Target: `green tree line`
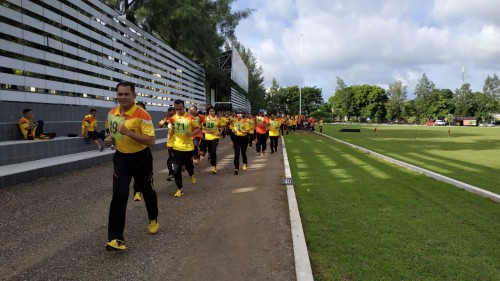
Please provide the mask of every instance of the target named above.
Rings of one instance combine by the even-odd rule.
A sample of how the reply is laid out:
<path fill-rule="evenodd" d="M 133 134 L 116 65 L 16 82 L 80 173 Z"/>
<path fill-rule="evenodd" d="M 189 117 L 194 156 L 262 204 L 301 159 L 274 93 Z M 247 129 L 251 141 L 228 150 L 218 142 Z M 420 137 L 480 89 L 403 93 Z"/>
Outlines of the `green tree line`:
<path fill-rule="evenodd" d="M 337 86 L 334 95 L 328 101 L 332 110 L 332 117 L 338 120 L 349 121 L 397 122 L 416 123 L 424 123 L 429 120 L 443 119 L 451 123 L 454 119 L 471 118 L 481 121 L 491 121 L 494 113 L 500 112 L 500 82 L 496 74 L 488 75 L 485 81 L 482 92 L 473 92 L 468 83 L 464 83 L 460 88 L 453 91 L 449 89 L 438 89 L 432 81 L 424 73 L 415 87 L 415 97 L 412 101 L 407 99 L 408 89 L 400 79 L 389 84 L 389 89 L 385 90 L 378 86 L 364 85 L 355 85 L 347 87 L 342 79 L 337 77 Z"/>

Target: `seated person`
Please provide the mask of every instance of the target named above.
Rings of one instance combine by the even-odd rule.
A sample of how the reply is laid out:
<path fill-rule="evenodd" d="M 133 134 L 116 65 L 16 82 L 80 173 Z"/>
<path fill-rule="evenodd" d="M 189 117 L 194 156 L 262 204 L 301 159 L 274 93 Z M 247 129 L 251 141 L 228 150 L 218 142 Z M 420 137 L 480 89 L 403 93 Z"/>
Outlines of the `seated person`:
<path fill-rule="evenodd" d="M 104 130 L 100 132 L 97 132 L 97 110 L 95 109 L 91 109 L 89 114 L 85 116 L 82 122 L 82 127 L 81 131 L 82 135 L 87 143 L 88 145 L 89 143 L 89 138 L 91 138 L 94 142 L 98 148 L 99 151 L 103 151 L 105 147 L 100 145 L 98 139 L 102 139 L 104 142 L 105 136 L 106 138 Z"/>
<path fill-rule="evenodd" d="M 57 135 L 54 133 L 49 133 L 43 134 L 43 125 L 44 125 L 43 121 L 38 121 L 36 124 L 33 120 L 34 115 L 31 109 L 27 108 L 23 110 L 23 116 L 18 122 L 19 127 L 22 133 L 24 138 L 27 140 L 41 139 L 45 140 L 54 138 Z"/>

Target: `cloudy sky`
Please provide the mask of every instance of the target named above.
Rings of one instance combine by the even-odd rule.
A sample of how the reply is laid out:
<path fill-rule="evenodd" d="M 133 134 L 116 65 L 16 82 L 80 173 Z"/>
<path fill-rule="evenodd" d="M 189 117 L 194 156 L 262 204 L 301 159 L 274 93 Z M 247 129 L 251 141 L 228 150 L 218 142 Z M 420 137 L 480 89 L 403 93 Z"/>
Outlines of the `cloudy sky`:
<path fill-rule="evenodd" d="M 481 91 L 487 75 L 500 74 L 500 0 L 235 0 L 233 10 L 248 8 L 256 9 L 249 18 L 241 21 L 236 31 L 237 38 L 244 46 L 250 49 L 263 69 L 266 87 L 270 86 L 273 77 L 282 87 L 299 85 L 302 77 L 302 85 L 321 88 L 325 101 L 334 94 L 337 75 L 348 85 L 364 84 L 377 85 L 387 89 L 389 84 L 399 79 L 408 86 L 408 98 L 413 100 L 415 85 L 424 73 L 439 88 L 458 89 L 462 84 L 462 66 L 465 66 L 465 82 L 470 83 L 473 91 Z"/>

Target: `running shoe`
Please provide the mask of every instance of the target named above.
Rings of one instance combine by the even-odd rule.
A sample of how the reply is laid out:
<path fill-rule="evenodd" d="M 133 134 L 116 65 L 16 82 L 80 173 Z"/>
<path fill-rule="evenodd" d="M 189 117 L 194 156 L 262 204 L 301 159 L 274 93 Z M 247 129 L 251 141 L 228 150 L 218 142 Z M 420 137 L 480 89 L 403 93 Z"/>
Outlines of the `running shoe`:
<path fill-rule="evenodd" d="M 111 145 L 111 150 L 115 150 L 115 145 Z"/>
<path fill-rule="evenodd" d="M 114 250 L 121 251 L 126 250 L 126 246 L 124 240 L 114 239 L 112 240 L 105 245 L 107 246 L 105 246 L 108 251 L 116 251 Z"/>
<path fill-rule="evenodd" d="M 103 146 L 99 146 L 98 150 L 101 152 L 105 149 Z"/>
<path fill-rule="evenodd" d="M 167 181 L 173 181 L 174 179 L 173 175 L 169 175 L 167 178 Z"/>
<path fill-rule="evenodd" d="M 141 193 L 142 192 L 135 192 L 134 199 L 134 201 L 140 201 L 142 200 Z"/>
<path fill-rule="evenodd" d="M 217 172 L 216 167 L 215 166 L 211 166 L 211 172 L 212 174 L 216 174 Z"/>
<path fill-rule="evenodd" d="M 183 196 L 183 190 L 182 189 L 178 189 L 176 193 L 175 192 L 174 197 L 179 197 Z"/>
<path fill-rule="evenodd" d="M 243 171 L 246 171 L 247 169 L 247 164 L 243 164 Z"/>
<path fill-rule="evenodd" d="M 237 175 L 238 175 L 239 171 L 238 169 L 234 169 L 234 174 Z"/>
<path fill-rule="evenodd" d="M 159 229 L 159 225 L 157 221 L 157 219 L 154 219 L 149 221 L 148 230 L 150 234 L 155 234 L 157 233 Z"/>
<path fill-rule="evenodd" d="M 193 174 L 194 175 L 190 176 L 191 183 L 194 185 L 194 183 L 195 185 L 197 180 L 195 175 Z"/>

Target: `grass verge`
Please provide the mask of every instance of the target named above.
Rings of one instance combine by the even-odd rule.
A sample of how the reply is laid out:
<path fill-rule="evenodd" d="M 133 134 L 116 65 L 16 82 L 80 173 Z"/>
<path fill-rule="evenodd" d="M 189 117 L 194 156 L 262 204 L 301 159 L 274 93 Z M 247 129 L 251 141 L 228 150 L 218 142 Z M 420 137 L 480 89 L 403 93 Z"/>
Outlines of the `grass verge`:
<path fill-rule="evenodd" d="M 366 125 L 362 126 L 350 125 L 325 125 L 324 133 L 334 137 L 388 156 L 441 174 L 495 193 L 500 194 L 500 161 L 500 128 L 462 127 L 397 126 L 376 126 Z M 342 128 L 361 128 L 361 133 L 352 133 L 338 132 Z"/>
<path fill-rule="evenodd" d="M 500 280 L 500 205 L 489 200 L 383 161 L 318 135 L 307 132 L 296 132 L 285 137 L 287 151 L 302 219 L 315 280 Z"/>

